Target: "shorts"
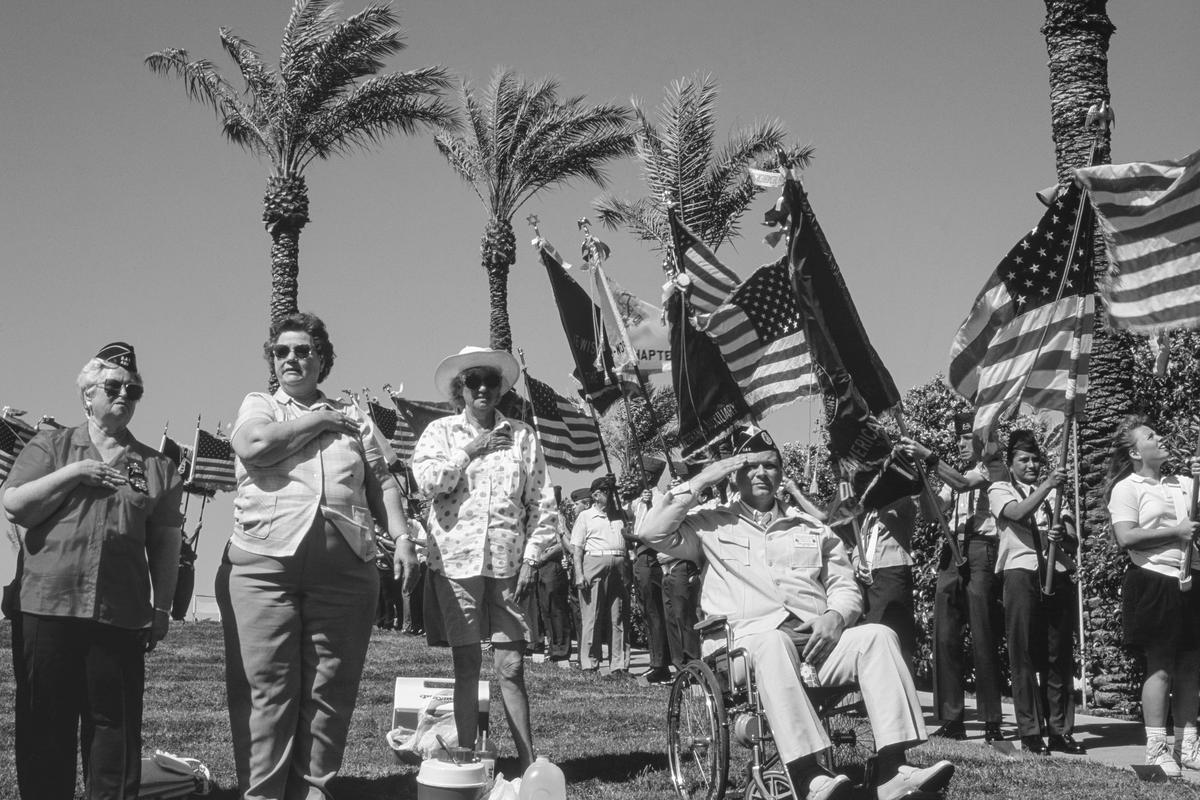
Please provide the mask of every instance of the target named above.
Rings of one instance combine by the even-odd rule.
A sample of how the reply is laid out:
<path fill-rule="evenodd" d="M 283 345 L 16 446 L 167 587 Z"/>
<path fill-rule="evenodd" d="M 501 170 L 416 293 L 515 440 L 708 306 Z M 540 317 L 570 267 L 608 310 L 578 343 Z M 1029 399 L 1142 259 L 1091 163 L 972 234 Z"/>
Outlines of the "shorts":
<path fill-rule="evenodd" d="M 438 570 L 427 573 L 441 614 L 444 638 L 451 647 L 478 644 L 488 637 L 494 645 L 523 643 L 530 640 L 529 626 L 521 607 L 514 599 L 518 577 L 494 578 L 479 576 L 464 578 L 450 578 Z"/>
<path fill-rule="evenodd" d="M 1200 642 L 1200 592 L 1195 589 L 1188 592 L 1180 591 L 1177 577 L 1169 576 L 1130 564 L 1124 577 L 1122 589 L 1123 641 L 1126 646 L 1139 651 L 1152 644 L 1168 644 L 1173 648 L 1191 648 Z"/>

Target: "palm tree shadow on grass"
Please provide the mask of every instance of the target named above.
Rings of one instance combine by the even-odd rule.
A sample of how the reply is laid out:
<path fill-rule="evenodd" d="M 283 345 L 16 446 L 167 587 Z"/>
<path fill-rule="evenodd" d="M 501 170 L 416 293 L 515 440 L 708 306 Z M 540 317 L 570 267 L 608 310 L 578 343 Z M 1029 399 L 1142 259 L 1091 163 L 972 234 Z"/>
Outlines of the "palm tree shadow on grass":
<path fill-rule="evenodd" d="M 668 768 L 667 755 L 662 752 L 633 752 L 614 758 L 612 753 L 579 758 L 568 759 L 558 764 L 563 771 L 568 784 L 594 779 L 607 783 L 616 783 L 628 781 L 648 771 L 662 771 Z"/>

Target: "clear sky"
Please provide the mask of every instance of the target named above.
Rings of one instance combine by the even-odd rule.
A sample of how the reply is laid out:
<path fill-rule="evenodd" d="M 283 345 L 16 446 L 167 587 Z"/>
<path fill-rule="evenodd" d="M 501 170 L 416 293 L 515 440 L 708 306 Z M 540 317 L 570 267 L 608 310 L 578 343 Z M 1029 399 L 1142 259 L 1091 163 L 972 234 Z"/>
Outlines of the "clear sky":
<path fill-rule="evenodd" d="M 1032 192 L 1054 182 L 1041 2 L 719 0 L 418 0 L 397 5 L 410 46 L 391 61 L 396 70 L 437 63 L 482 85 L 498 65 L 560 78 L 563 94 L 658 105 L 665 85 L 684 75 L 712 73 L 722 86 L 721 129 L 773 116 L 817 152 L 804 180 L 872 339 L 903 390 L 944 370 L 953 333 L 994 264 L 1041 215 Z M 290 5 L 286 0 L 8 0 L 0 4 L 0 336 L 5 343 L 0 402 L 74 424 L 82 418 L 72 379 L 100 345 L 118 338 L 135 344 L 148 390 L 131 428 L 154 446 L 164 427 L 189 442 L 198 413 L 207 427 L 232 420 L 242 396 L 264 384 L 261 356 L 269 285 L 269 240 L 260 220 L 267 168 L 221 138 L 213 113 L 186 100 L 181 82 L 153 76 L 141 63 L 145 54 L 172 45 L 212 59 L 232 78 L 237 74 L 216 38 L 219 26 L 233 27 L 273 62 Z M 451 172 L 427 136 L 392 139 L 372 151 L 310 166 L 310 223 L 301 236 L 300 306 L 325 317 L 339 356 L 326 391 L 402 384 L 412 398 L 432 400 L 435 363 L 466 344 L 487 344 L 487 293 L 478 251 L 486 214 L 472 191 Z M 1200 6 L 1193 0 L 1109 4 L 1115 26 L 1109 66 L 1116 121 L 1114 161 L 1177 158 L 1199 147 Z M 580 186 L 538 197 L 517 215 L 519 258 L 509 285 L 513 332 L 534 374 L 566 392 L 570 359 L 523 217 L 536 212 L 545 235 L 571 260 L 579 250 L 575 219 L 588 214 L 596 188 Z M 656 301 L 662 274 L 655 254 L 626 235 L 598 232 L 613 248 L 609 271 L 626 287 Z M 197 593 L 210 594 L 212 570 L 230 525 L 231 505 L 226 494 L 206 514 Z M 759 241 L 762 200 L 746 219 L 744 238 L 719 251 L 741 275 L 778 256 Z M 815 412 L 803 402 L 765 420 L 781 439 L 805 438 Z M 633 162 L 611 167 L 611 190 L 634 197 L 643 191 Z M 0 546 L 0 578 L 12 574 L 12 553 Z M 555 478 L 571 489 L 590 478 L 559 473 Z"/>

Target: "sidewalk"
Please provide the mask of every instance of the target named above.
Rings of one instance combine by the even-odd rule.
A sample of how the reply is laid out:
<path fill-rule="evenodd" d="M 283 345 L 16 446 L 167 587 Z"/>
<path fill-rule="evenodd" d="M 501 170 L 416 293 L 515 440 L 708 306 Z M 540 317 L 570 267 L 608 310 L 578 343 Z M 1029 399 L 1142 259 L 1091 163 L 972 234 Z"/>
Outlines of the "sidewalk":
<path fill-rule="evenodd" d="M 1132 764 L 1144 764 L 1145 748 L 1144 729 L 1141 723 L 1105 717 L 1096 717 L 1077 712 L 1073 736 L 1088 749 L 1087 756 L 1071 756 L 1056 752 L 1048 758 L 1087 759 L 1127 770 Z M 975 721 L 975 700 L 968 696 L 965 701 L 967 722 L 968 741 L 975 741 L 984 747 L 982 722 Z M 941 724 L 932 716 L 933 708 L 931 692 L 919 692 L 920 698 L 925 712 L 927 728 L 932 732 Z M 1015 732 L 1015 718 L 1012 703 L 1003 704 L 1005 730 Z M 1200 772 L 1183 769 L 1183 780 L 1200 785 Z M 1017 741 L 1009 739 L 1016 749 L 1013 757 L 1023 757 Z"/>

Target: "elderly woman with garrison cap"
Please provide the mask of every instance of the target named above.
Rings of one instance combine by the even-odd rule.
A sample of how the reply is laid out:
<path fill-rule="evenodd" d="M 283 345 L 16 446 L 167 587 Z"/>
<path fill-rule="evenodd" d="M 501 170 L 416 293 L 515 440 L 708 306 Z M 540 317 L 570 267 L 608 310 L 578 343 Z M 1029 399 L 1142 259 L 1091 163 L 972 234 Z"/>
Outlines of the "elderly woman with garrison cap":
<path fill-rule="evenodd" d="M 233 533 L 218 570 L 216 590 L 224 631 L 228 701 L 239 790 L 246 799 L 327 797 L 326 786 L 340 768 L 375 614 L 379 579 L 375 563 L 374 525 L 394 535 L 397 561 L 416 567 L 416 556 L 407 533 L 400 488 L 390 474 L 368 418 L 352 403 L 327 397 L 318 387 L 330 372 L 335 356 L 325 324 L 312 313 L 293 313 L 273 323 L 263 351 L 280 384 L 276 393 L 248 393 L 241 406 L 231 436 L 237 482 Z"/>
<path fill-rule="evenodd" d="M 454 708 L 459 744 L 472 746 L 478 729 L 477 686 L 482 664 L 481 639 L 490 637 L 502 699 L 522 770 L 532 762 L 533 749 L 522 657 L 530 632 L 519 603 L 534 581 L 540 552 L 555 541 L 555 519 L 552 497 L 546 489 L 546 469 L 542 450 L 530 425 L 504 417 L 496 405 L 520 375 L 516 360 L 508 352 L 468 346 L 439 363 L 434 383 L 463 413 L 435 420 L 423 432 L 414 450 L 413 469 L 420 491 L 432 498 L 429 520 L 428 580 L 443 619 L 446 637 L 452 648 L 455 673 Z"/>
<path fill-rule="evenodd" d="M 140 781 L 144 657 L 167 633 L 179 559 L 182 484 L 170 459 L 136 440 L 128 428 L 144 390 L 132 346 L 118 341 L 105 347 L 85 364 L 76 381 L 87 421 L 83 425 L 38 433 L 16 459 L 1 496 L 8 520 L 28 530 L 23 538 L 20 601 L 23 630 L 23 661 L 29 689 L 28 708 L 17 710 L 18 785 L 25 800 L 69 800 L 74 797 L 78 723 L 82 716 L 86 792 L 89 798 L 136 798 Z"/>

